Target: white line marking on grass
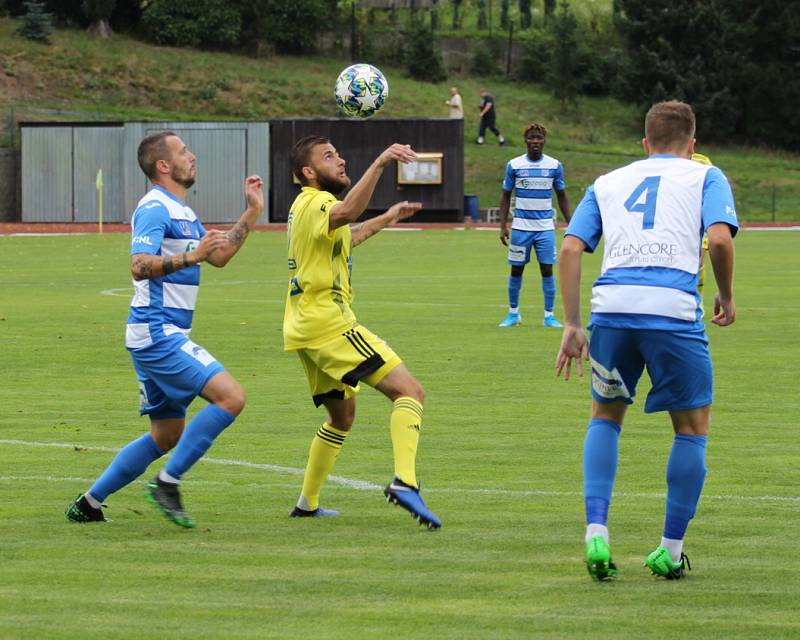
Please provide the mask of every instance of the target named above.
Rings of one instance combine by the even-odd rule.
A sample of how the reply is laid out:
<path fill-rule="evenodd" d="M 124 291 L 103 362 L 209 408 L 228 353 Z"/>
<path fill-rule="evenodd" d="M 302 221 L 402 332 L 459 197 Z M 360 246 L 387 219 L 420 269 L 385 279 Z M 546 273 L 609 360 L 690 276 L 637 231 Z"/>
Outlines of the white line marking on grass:
<path fill-rule="evenodd" d="M 236 460 L 219 459 L 211 457 L 203 457 L 202 461 L 212 464 L 228 466 L 235 466 L 256 469 L 260 469 L 301 476 L 304 474 L 305 470 L 301 468 L 288 467 L 276 465 Z M 96 446 L 86 446 L 77 444 L 49 442 L 51 443 L 6 439 L 0 439 L 0 444 L 36 447 L 48 447 L 70 449 L 82 451 L 95 451 L 116 453 L 121 449 L 112 447 Z M 332 483 L 358 490 L 378 490 L 384 488 L 380 485 L 365 481 L 352 479 L 332 475 L 327 479 Z"/>
<path fill-rule="evenodd" d="M 525 490 L 501 489 L 426 488 L 426 493 L 451 494 L 550 497 L 579 497 L 584 495 L 579 491 Z M 304 475 L 304 469 L 263 463 L 254 463 L 248 461 L 205 457 L 200 460 L 210 464 L 274 471 L 299 476 Z M 0 439 L 0 445 L 11 445 L 35 447 L 47 447 L 78 450 L 83 451 L 118 452 L 119 448 L 100 446 L 87 446 L 69 443 L 27 441 L 11 439 Z M 775 496 L 767 495 L 753 496 L 731 495 L 703 495 L 702 500 L 709 500 L 748 502 L 800 503 L 800 496 Z M 372 491 L 381 490 L 383 486 L 371 482 L 331 475 L 328 479 L 329 482 L 348 488 L 361 491 Z M 618 498 L 664 498 L 664 492 L 621 492 L 614 496 Z M 31 476 L 27 479 L 56 482 L 61 480 L 92 482 L 83 478 L 62 478 L 47 476 Z M 24 480 L 26 478 L 11 476 L 0 476 L 0 481 Z M 214 481 L 202 481 L 209 484 Z"/>

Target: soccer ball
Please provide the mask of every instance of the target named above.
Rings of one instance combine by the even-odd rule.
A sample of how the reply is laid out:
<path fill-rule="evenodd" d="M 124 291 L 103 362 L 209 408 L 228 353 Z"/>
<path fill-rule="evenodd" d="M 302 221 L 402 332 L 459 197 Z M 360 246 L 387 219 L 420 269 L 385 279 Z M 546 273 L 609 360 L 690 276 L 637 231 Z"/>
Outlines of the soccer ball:
<path fill-rule="evenodd" d="M 334 94 L 337 105 L 341 111 L 349 117 L 366 118 L 371 116 L 383 106 L 388 96 L 388 82 L 380 70 L 373 66 L 365 63 L 350 65 L 339 74 L 334 89 Z"/>

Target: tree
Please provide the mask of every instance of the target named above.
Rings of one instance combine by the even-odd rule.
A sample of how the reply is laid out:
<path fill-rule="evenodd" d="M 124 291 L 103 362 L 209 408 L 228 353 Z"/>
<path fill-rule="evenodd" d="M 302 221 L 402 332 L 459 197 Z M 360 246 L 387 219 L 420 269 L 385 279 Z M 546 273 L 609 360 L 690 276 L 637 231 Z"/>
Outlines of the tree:
<path fill-rule="evenodd" d="M 520 26 L 522 30 L 527 29 L 531 27 L 532 23 L 531 0 L 519 0 L 520 22 Z"/>
<path fill-rule="evenodd" d="M 22 21 L 16 31 L 28 39 L 45 43 L 49 43 L 49 37 L 53 30 L 51 18 L 51 14 L 44 11 L 44 2 L 29 1 L 25 3 L 26 12 L 23 16 Z"/>
<path fill-rule="evenodd" d="M 754 23 L 744 14 L 738 15 L 731 10 L 732 5 L 711 0 L 617 0 L 617 10 L 613 16 L 623 40 L 627 54 L 622 70 L 621 96 L 639 104 L 644 108 L 655 102 L 666 99 L 680 99 L 691 103 L 698 117 L 698 138 L 708 140 L 725 140 L 736 132 L 744 133 L 750 125 L 743 120 L 742 104 L 752 101 L 750 96 L 757 95 L 753 86 L 742 85 L 743 70 L 752 69 L 751 57 L 758 54 L 752 49 Z M 766 74 L 769 69 L 759 65 L 759 76 Z"/>
<path fill-rule="evenodd" d="M 501 0 L 500 11 L 500 25 L 503 32 L 507 31 L 509 26 L 509 22 L 510 0 Z"/>
<path fill-rule="evenodd" d="M 98 35 L 102 38 L 109 38 L 113 33 L 109 22 L 116 4 L 116 0 L 83 0 L 82 6 L 84 14 L 90 21 L 89 31 Z"/>
<path fill-rule="evenodd" d="M 476 0 L 477 10 L 478 8 L 477 29 L 480 30 L 486 30 L 488 25 L 487 21 L 486 6 L 486 0 Z"/>
<path fill-rule="evenodd" d="M 452 28 L 457 29 L 461 28 L 461 12 L 460 12 L 463 0 L 451 0 L 452 7 L 453 11 L 452 20 Z"/>
<path fill-rule="evenodd" d="M 545 21 L 549 20 L 555 13 L 557 6 L 557 0 L 544 0 L 543 5 L 544 15 Z"/>
<path fill-rule="evenodd" d="M 575 103 L 581 87 L 580 77 L 579 73 L 582 61 L 582 50 L 581 46 L 583 39 L 579 32 L 578 23 L 570 8 L 569 0 L 562 0 L 559 12 L 552 22 L 553 43 L 551 72 L 554 94 L 560 101 L 563 109 L 569 103 Z"/>

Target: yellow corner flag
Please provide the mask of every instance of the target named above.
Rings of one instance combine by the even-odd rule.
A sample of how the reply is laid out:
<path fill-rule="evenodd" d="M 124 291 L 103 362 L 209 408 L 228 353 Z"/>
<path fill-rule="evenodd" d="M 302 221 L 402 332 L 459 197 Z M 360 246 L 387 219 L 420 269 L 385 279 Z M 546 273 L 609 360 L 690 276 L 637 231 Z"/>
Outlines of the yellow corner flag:
<path fill-rule="evenodd" d="M 101 235 L 103 232 L 103 176 L 102 169 L 98 169 L 96 180 L 96 189 L 98 193 L 98 231 Z"/>

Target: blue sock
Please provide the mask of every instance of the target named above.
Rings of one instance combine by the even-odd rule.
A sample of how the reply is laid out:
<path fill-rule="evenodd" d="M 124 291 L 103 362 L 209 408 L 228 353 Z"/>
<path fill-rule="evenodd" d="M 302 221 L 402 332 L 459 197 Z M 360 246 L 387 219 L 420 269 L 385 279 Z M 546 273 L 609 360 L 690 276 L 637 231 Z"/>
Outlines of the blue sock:
<path fill-rule="evenodd" d="M 199 412 L 198 412 L 186 427 L 165 468 L 165 472 L 176 479 L 180 479 L 189 469 L 198 460 L 204 455 L 218 435 L 235 420 L 235 416 L 214 404 L 209 404 Z"/>
<path fill-rule="evenodd" d="M 583 462 L 584 472 L 584 489 L 587 524 L 599 524 L 606 525 L 618 460 L 618 443 L 621 427 L 617 423 L 604 419 L 592 418 L 589 422 L 585 438 Z"/>
<path fill-rule="evenodd" d="M 522 276 L 509 276 L 508 285 L 508 289 L 509 307 L 516 310 L 519 306 L 520 291 L 522 286 Z"/>
<path fill-rule="evenodd" d="M 111 494 L 121 489 L 143 474 L 146 469 L 153 461 L 166 453 L 158 447 L 149 432 L 139 438 L 131 442 L 121 450 L 88 492 L 95 499 L 102 502 Z"/>
<path fill-rule="evenodd" d="M 544 308 L 546 312 L 553 312 L 556 295 L 556 285 L 554 276 L 547 276 L 549 277 L 542 276 L 542 287 L 544 298 Z"/>
<path fill-rule="evenodd" d="M 697 436 L 676 434 L 668 463 L 666 476 L 668 489 L 667 494 L 666 515 L 663 537 L 676 540 L 683 540 L 689 522 L 694 515 L 703 488 L 706 471 L 705 463 L 707 436 Z"/>

